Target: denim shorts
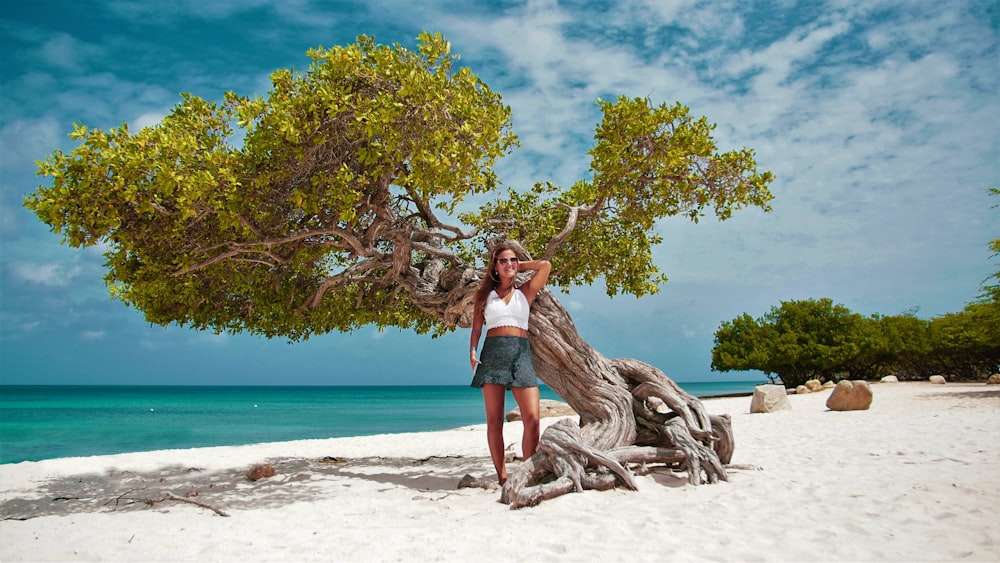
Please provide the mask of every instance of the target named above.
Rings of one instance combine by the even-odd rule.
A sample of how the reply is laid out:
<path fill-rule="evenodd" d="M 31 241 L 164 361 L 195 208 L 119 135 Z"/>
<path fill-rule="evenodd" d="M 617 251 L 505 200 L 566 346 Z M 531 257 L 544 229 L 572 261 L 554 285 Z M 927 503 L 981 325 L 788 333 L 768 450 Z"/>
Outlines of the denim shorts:
<path fill-rule="evenodd" d="M 531 347 L 527 338 L 511 336 L 495 336 L 486 338 L 481 352 L 480 363 L 477 368 L 470 386 L 480 388 L 486 383 L 502 385 L 509 389 L 516 387 L 538 387 L 537 377 L 532 362 Z"/>

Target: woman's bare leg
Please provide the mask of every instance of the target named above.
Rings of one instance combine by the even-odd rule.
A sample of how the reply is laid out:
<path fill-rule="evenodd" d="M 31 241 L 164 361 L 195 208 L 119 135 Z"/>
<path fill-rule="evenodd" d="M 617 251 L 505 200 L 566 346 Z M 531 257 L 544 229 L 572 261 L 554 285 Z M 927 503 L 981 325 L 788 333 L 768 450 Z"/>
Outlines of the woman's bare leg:
<path fill-rule="evenodd" d="M 513 394 L 519 408 L 524 428 L 522 440 L 522 451 L 523 459 L 528 460 L 535 452 L 539 441 L 540 427 L 540 393 L 538 387 L 525 387 L 521 388 L 513 388 Z"/>
<path fill-rule="evenodd" d="M 505 386 L 493 384 L 483 384 L 482 391 L 486 415 L 488 444 L 492 460 L 496 470 L 499 484 L 503 485 L 507 479 L 507 474 L 505 462 L 505 453 L 503 433 L 504 414 L 504 405 L 506 390 Z"/>

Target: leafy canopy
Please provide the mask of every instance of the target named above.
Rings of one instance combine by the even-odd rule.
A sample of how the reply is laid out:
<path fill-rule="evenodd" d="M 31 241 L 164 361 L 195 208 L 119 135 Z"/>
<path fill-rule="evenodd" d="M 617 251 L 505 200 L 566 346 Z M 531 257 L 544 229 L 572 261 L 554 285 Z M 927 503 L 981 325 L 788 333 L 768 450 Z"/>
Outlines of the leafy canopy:
<path fill-rule="evenodd" d="M 712 352 L 712 369 L 721 371 L 758 369 L 768 374 L 777 374 L 786 386 L 795 386 L 813 378 L 830 378 L 841 369 L 848 360 L 856 356 L 862 343 L 858 337 L 864 318 L 827 298 L 817 300 L 785 301 L 770 310 L 762 319 L 754 320 L 745 314 L 721 325 L 715 334 L 716 345 Z"/>
<path fill-rule="evenodd" d="M 715 346 L 712 351 L 712 368 L 719 371 L 758 370 L 779 376 L 786 387 L 794 387 L 814 378 L 832 380 L 847 377 L 854 379 L 876 379 L 891 372 L 904 378 L 925 378 L 932 373 L 942 373 L 965 378 L 985 377 L 1000 368 L 1000 303 L 971 303 L 961 312 L 926 320 L 919 319 L 911 314 L 864 317 L 826 298 L 818 300 L 785 301 L 758 320 L 746 314 L 721 324 L 715 335 Z"/>
<path fill-rule="evenodd" d="M 757 172 L 753 151 L 748 149 L 719 153 L 712 135 L 715 126 L 703 117 L 696 119 L 680 104 L 652 107 L 647 99 L 619 97 L 615 102 L 598 101 L 605 117 L 596 129 L 589 181 L 579 181 L 566 190 L 549 183 L 537 183 L 529 193 L 509 192 L 507 197 L 482 207 L 477 214 L 461 217 L 467 222 L 520 241 L 540 255 L 552 258 L 558 269 L 555 283 L 565 288 L 573 284 L 592 284 L 603 275 L 608 296 L 626 293 L 638 296 L 657 292 L 660 284 L 666 281 L 651 258 L 652 246 L 662 241 L 654 228 L 657 220 L 679 214 L 697 222 L 711 206 L 719 220 L 728 219 L 734 211 L 753 204 L 767 211 L 772 196 L 767 187 L 774 177 L 768 172 Z"/>
<path fill-rule="evenodd" d="M 598 102 L 605 116 L 596 131 L 590 176 L 565 189 L 542 181 L 529 190 L 502 190 L 493 166 L 519 143 L 510 126 L 510 108 L 468 68 L 459 67 L 447 41 L 439 34 L 421 33 L 415 52 L 399 45 L 384 46 L 363 35 L 353 45 L 312 49 L 307 71 L 279 70 L 272 74 L 273 87 L 265 98 L 248 98 L 230 92 L 218 103 L 187 94 L 159 124 L 134 133 L 124 125 L 104 131 L 77 124 L 70 136 L 80 144 L 67 155 L 57 150 L 39 165 L 39 174 L 52 180 L 27 198 L 25 204 L 74 247 L 105 244 L 107 282 L 114 297 L 144 312 L 150 322 L 299 339 L 330 331 L 349 331 L 371 324 L 439 333 L 453 328 L 454 317 L 446 313 L 469 292 L 468 275 L 487 241 L 497 237 L 519 240 L 530 254 L 555 262 L 551 283 L 564 288 L 605 278 L 608 295 L 654 293 L 665 279 L 651 259 L 651 246 L 661 241 L 653 229 L 659 219 L 678 214 L 697 221 L 711 206 L 719 220 L 750 204 L 769 210 L 771 174 L 758 171 L 750 149 L 719 153 L 711 136 L 714 126 L 679 104 L 654 107 L 642 98 Z M 456 217 L 458 205 L 470 195 L 490 193 L 498 199 Z"/>

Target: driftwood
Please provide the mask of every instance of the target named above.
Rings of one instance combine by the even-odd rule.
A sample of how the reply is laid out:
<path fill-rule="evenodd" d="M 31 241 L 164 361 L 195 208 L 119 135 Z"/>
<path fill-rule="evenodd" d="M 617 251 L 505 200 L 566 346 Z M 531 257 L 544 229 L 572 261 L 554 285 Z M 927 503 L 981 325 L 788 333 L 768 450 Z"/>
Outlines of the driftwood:
<path fill-rule="evenodd" d="M 148 499 L 143 502 L 151 506 L 164 501 L 173 501 L 191 504 L 207 509 L 211 510 L 220 516 L 225 517 L 230 516 L 227 513 L 211 505 L 195 500 L 191 498 L 183 497 L 167 492 L 161 492 L 158 498 Z"/>

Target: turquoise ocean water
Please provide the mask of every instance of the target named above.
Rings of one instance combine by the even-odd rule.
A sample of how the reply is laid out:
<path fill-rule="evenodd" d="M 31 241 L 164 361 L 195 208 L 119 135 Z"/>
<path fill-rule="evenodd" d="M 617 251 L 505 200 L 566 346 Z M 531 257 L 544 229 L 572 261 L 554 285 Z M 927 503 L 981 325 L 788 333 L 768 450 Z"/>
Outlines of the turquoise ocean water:
<path fill-rule="evenodd" d="M 101 455 L 131 452 L 382 434 L 441 430 L 485 422 L 480 391 L 466 386 L 332 386 L 326 387 L 214 386 L 0 386 L 0 464 L 66 457 Z M 688 392 L 699 397 L 752 392 L 755 382 L 725 382 L 721 383 L 678 383 Z M 544 385 L 541 389 L 541 398 L 560 399 Z M 507 409 L 517 405 L 508 393 Z"/>

